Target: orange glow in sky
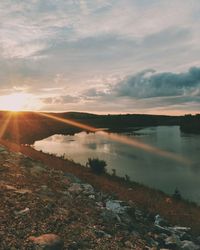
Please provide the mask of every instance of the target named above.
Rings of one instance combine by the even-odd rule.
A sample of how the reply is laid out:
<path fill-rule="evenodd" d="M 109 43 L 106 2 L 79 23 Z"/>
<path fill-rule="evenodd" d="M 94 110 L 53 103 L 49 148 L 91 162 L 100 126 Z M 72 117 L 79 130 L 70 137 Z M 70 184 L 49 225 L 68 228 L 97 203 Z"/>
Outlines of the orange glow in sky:
<path fill-rule="evenodd" d="M 37 102 L 33 96 L 34 95 L 23 93 L 13 93 L 13 94 L 2 96 L 0 98 L 0 109 L 3 110 L 17 111 L 28 110 L 34 110 L 38 108 L 39 106 L 38 102 Z"/>

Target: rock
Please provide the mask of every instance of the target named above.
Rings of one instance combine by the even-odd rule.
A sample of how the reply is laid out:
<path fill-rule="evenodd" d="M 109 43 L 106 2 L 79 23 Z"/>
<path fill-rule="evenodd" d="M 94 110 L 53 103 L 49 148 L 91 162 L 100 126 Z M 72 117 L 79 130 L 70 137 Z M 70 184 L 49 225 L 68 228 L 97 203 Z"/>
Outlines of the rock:
<path fill-rule="evenodd" d="M 123 206 L 123 202 L 122 201 L 114 200 L 108 200 L 106 203 L 106 209 L 107 209 L 117 214 L 122 214 L 126 212 L 129 207 L 130 206 Z"/>
<path fill-rule="evenodd" d="M 55 234 L 45 234 L 38 237 L 36 237 L 32 236 L 27 239 L 32 242 L 35 246 L 35 249 L 42 250 L 63 250 L 64 248 L 64 243 L 62 239 L 59 236 Z"/>
<path fill-rule="evenodd" d="M 179 226 L 175 226 L 171 228 L 175 231 L 179 231 L 184 232 L 189 231 L 192 229 L 189 227 L 183 227 Z"/>
<path fill-rule="evenodd" d="M 193 243 L 192 241 L 185 240 L 181 242 L 181 249 L 186 250 L 196 250 L 200 249 L 200 247 Z"/>
<path fill-rule="evenodd" d="M 132 243 L 130 243 L 132 242 L 128 240 L 124 242 L 124 246 L 129 249 L 134 249 L 134 247 Z"/>
<path fill-rule="evenodd" d="M 68 189 L 69 192 L 78 194 L 83 191 L 83 189 L 81 185 L 82 184 L 76 183 L 72 183 L 70 187 Z"/>
<path fill-rule="evenodd" d="M 155 225 L 154 231 L 157 233 L 160 233 L 165 234 L 169 236 L 172 234 L 171 230 L 166 227 L 167 228 L 163 227 L 159 226 L 160 225 Z"/>
<path fill-rule="evenodd" d="M 113 237 L 109 234 L 108 234 L 105 232 L 101 230 L 95 230 L 95 234 L 98 238 L 107 237 L 105 238 L 110 238 Z"/>
<path fill-rule="evenodd" d="M 85 184 L 77 183 L 72 183 L 70 187 L 68 189 L 69 192 L 78 194 L 81 193 L 88 195 L 93 195 L 94 193 L 94 189 L 90 184 L 86 184 L 85 182 Z"/>
<path fill-rule="evenodd" d="M 85 194 L 89 195 L 94 194 L 94 188 L 89 184 L 83 184 L 81 185 L 82 187 L 84 195 Z"/>
<path fill-rule="evenodd" d="M 88 197 L 91 199 L 95 200 L 95 195 L 89 195 Z"/>
<path fill-rule="evenodd" d="M 127 241 L 124 243 L 125 247 L 127 247 L 129 249 L 133 249 L 134 248 L 133 244 L 129 241 Z"/>
<path fill-rule="evenodd" d="M 99 202 L 95 202 L 96 206 L 100 208 L 100 209 L 104 209 L 104 203 L 100 201 Z"/>
<path fill-rule="evenodd" d="M 169 226 L 169 225 L 166 220 L 164 220 L 158 213 L 155 217 L 155 220 L 154 225 L 158 225 L 163 227 L 168 226 Z"/>
<path fill-rule="evenodd" d="M 17 189 L 17 190 L 13 192 L 20 194 L 25 194 L 32 193 L 32 191 L 28 189 Z"/>
<path fill-rule="evenodd" d="M 14 212 L 16 216 L 17 215 L 24 215 L 28 213 L 29 213 L 30 209 L 28 208 L 26 208 L 20 211 L 16 211 Z"/>
<path fill-rule="evenodd" d="M 165 244 L 168 248 L 173 249 L 177 249 L 177 248 L 179 249 L 181 245 L 181 241 L 180 241 L 179 237 L 174 234 L 171 236 L 166 238 L 165 240 Z"/>

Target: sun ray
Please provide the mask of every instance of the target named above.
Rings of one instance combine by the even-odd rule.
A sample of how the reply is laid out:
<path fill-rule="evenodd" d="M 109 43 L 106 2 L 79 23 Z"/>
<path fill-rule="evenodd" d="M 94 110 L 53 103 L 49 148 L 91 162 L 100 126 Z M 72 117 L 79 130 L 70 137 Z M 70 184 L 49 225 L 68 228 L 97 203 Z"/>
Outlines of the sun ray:
<path fill-rule="evenodd" d="M 4 135 L 10 121 L 12 115 L 11 112 L 6 112 L 5 116 L 7 117 L 3 117 L 2 120 L 3 121 L 0 127 L 0 139 L 2 139 Z"/>
<path fill-rule="evenodd" d="M 187 165 L 191 163 L 189 160 L 177 154 L 167 151 L 161 149 L 139 141 L 135 139 L 129 138 L 123 135 L 116 134 L 103 131 L 101 129 L 90 126 L 70 119 L 62 118 L 49 114 L 40 112 L 39 114 L 42 116 L 61 122 L 76 127 L 83 129 L 87 131 L 94 132 L 101 131 L 101 135 L 112 140 L 140 149 L 150 153 L 176 161 Z"/>
<path fill-rule="evenodd" d="M 20 140 L 19 125 L 18 116 L 17 112 L 16 114 L 13 113 L 12 117 L 13 121 L 13 125 L 12 129 L 13 129 L 12 133 L 15 140 L 18 146 L 20 144 Z"/>

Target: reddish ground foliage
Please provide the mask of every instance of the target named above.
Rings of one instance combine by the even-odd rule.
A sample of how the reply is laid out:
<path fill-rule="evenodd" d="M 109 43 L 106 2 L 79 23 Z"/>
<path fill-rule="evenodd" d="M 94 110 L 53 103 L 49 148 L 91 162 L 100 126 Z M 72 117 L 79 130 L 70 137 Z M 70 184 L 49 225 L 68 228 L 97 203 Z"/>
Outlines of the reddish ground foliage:
<path fill-rule="evenodd" d="M 4 140 L 0 140 L 1 144 L 7 147 L 11 150 L 16 152 L 20 152 L 34 159 L 42 162 L 51 168 L 58 169 L 62 170 L 62 171 L 76 175 L 79 178 L 91 184 L 96 188 L 109 193 L 115 194 L 120 199 L 127 201 L 131 201 L 137 204 L 140 209 L 143 209 L 155 215 L 158 213 L 162 216 L 166 218 L 171 224 L 177 225 L 191 227 L 194 234 L 198 234 L 200 231 L 200 207 L 192 203 L 187 202 L 183 201 L 178 201 L 172 198 L 161 192 L 144 186 L 136 183 L 127 183 L 122 179 L 106 175 L 102 175 L 98 176 L 92 173 L 89 169 L 82 166 L 71 161 L 63 159 L 37 151 L 30 147 L 29 146 L 19 145 Z"/>

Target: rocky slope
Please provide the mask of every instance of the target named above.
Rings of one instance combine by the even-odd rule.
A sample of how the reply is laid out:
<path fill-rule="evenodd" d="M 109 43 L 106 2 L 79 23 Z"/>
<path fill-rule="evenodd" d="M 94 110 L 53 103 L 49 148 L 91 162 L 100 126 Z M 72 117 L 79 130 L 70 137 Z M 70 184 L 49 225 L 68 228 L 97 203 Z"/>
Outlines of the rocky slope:
<path fill-rule="evenodd" d="M 137 205 L 132 201 L 126 202 L 119 200 L 114 195 L 110 195 L 94 189 L 90 184 L 85 183 L 73 175 L 47 167 L 43 164 L 28 157 L 20 153 L 14 153 L 0 145 L 0 197 L 1 201 L 0 206 L 0 250 L 8 249 L 12 250 L 19 249 L 45 249 L 49 250 L 64 249 L 74 250 L 79 249 L 116 249 L 183 249 L 187 250 L 200 249 L 200 237 L 195 237 L 191 235 L 189 228 L 179 227 L 170 225 L 158 215 L 155 217 L 138 209 Z"/>

